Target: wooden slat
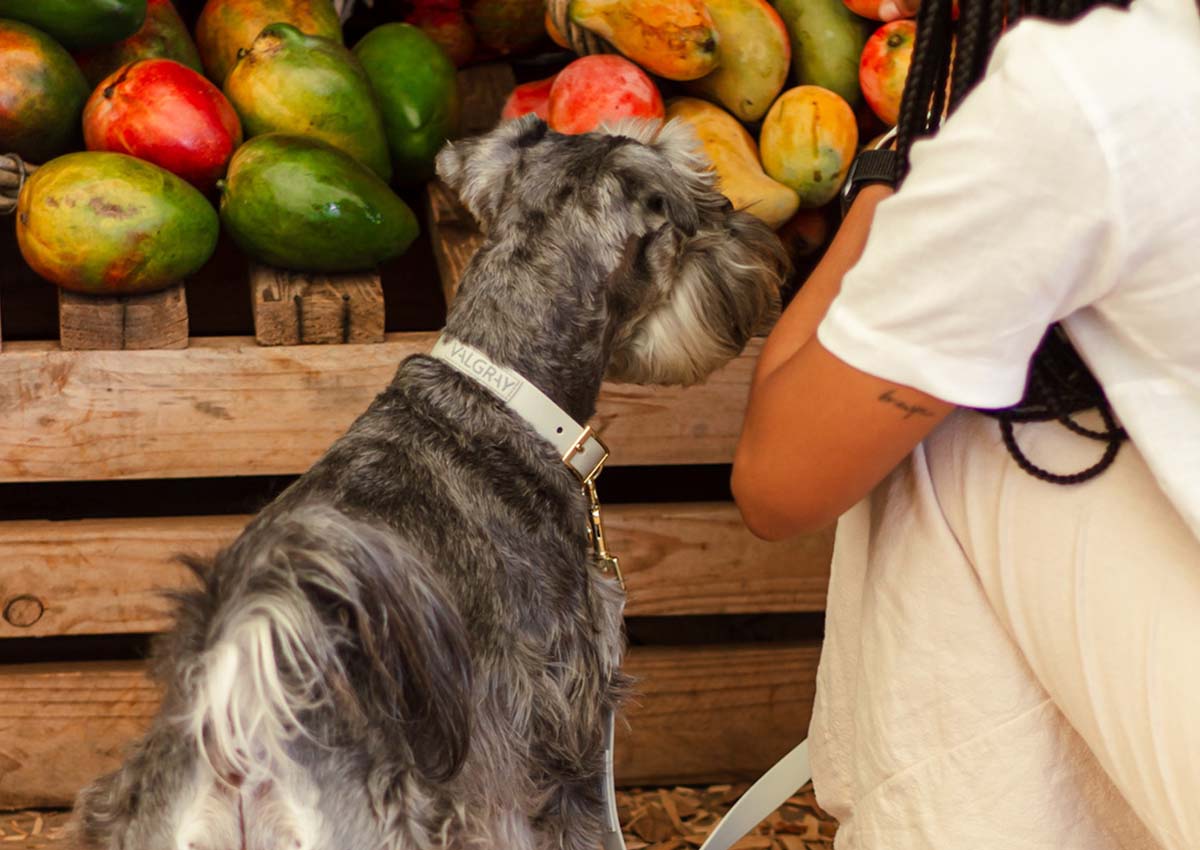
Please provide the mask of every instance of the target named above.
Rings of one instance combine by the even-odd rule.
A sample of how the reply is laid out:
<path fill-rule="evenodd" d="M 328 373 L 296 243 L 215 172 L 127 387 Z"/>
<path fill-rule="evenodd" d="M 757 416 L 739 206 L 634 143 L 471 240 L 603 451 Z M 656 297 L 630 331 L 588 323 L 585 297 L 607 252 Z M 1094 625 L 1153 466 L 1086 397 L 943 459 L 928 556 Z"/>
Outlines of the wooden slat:
<path fill-rule="evenodd" d="M 65 350 L 107 350 L 182 349 L 188 346 L 189 321 L 184 284 L 178 283 L 161 291 L 140 295 L 118 296 L 90 296 L 59 290 L 59 321 L 60 345 Z"/>
<path fill-rule="evenodd" d="M 249 276 L 256 341 L 262 345 L 381 343 L 385 336 L 384 295 L 378 271 L 328 275 L 293 272 L 252 263 Z"/>
<path fill-rule="evenodd" d="M 460 202 L 456 194 L 440 180 L 433 180 L 427 187 L 427 218 L 432 247 L 438 270 L 443 295 L 447 307 L 454 301 L 462 275 L 469 261 L 482 245 L 484 238 L 471 214 Z"/>
<path fill-rule="evenodd" d="M 160 591 L 190 586 L 193 577 L 173 560 L 177 553 L 207 554 L 236 537 L 249 518 L 245 516 L 0 522 L 0 638 L 156 632 L 169 626 L 169 606 Z M 778 544 L 763 543 L 745 531 L 735 507 L 727 503 L 614 505 L 604 508 L 610 548 L 620 554 L 629 589 L 629 616 L 823 611 L 832 544 L 832 530 Z"/>
<path fill-rule="evenodd" d="M 639 681 L 640 695 L 628 713 L 629 726 L 619 728 L 616 763 L 619 780 L 626 785 L 704 782 L 754 777 L 803 737 L 811 707 L 818 650 L 814 645 L 760 645 L 632 649 L 626 667 Z M 137 662 L 0 666 L 0 808 L 66 805 L 84 783 L 119 764 L 122 749 L 145 728 L 158 706 L 158 694 Z"/>
<path fill-rule="evenodd" d="M 438 179 L 427 184 L 427 215 L 428 229 L 446 304 L 452 303 L 460 279 L 467 262 L 482 244 L 483 238 L 472 216 L 459 202 L 454 192 Z M 458 84 L 461 97 L 461 136 L 469 136 L 488 131 L 498 122 L 505 100 L 516 84 L 512 68 L 506 64 L 491 64 L 471 67 L 458 72 Z"/>
<path fill-rule="evenodd" d="M 461 70 L 456 74 L 460 96 L 460 136 L 476 135 L 490 129 L 498 122 L 505 100 L 517 83 L 512 67 L 504 62 L 472 66 Z"/>
<path fill-rule="evenodd" d="M 625 668 L 638 679 L 637 696 L 627 716 L 629 725 L 618 729 L 615 768 L 620 784 L 653 786 L 747 780 L 755 779 L 806 736 L 814 697 L 819 644 L 766 643 L 723 647 L 636 647 L 631 650 Z"/>
<path fill-rule="evenodd" d="M 14 342 L 6 346 L 0 377 L 0 482 L 295 474 L 304 472 L 386 385 L 403 357 L 431 349 L 437 333 L 390 334 L 384 344 L 259 348 L 251 337 L 194 338 L 186 351 L 62 352 L 54 343 Z M 606 384 L 593 423 L 613 450 L 613 465 L 728 463 L 732 457 L 759 342 L 754 341 L 745 353 L 701 384 L 687 389 Z"/>

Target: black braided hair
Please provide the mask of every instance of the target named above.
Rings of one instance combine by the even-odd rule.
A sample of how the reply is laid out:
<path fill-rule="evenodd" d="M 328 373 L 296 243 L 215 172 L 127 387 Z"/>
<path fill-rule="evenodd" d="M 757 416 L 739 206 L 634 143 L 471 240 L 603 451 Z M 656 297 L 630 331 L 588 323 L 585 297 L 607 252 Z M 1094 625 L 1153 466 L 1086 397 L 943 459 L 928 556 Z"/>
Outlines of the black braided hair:
<path fill-rule="evenodd" d="M 1127 435 L 1118 425 L 1104 393 L 1057 323 L 1049 329 L 1032 358 L 1024 396 L 1018 404 L 1009 408 L 980 411 L 997 419 L 1006 447 L 1020 468 L 1043 481 L 1065 485 L 1081 483 L 1097 476 L 1111 465 Z M 901 181 L 908 171 L 910 146 L 919 138 L 935 133 L 946 114 L 953 112 L 983 75 L 992 51 L 1003 31 L 1025 15 L 1068 22 L 1097 5 L 1127 6 L 1130 0 L 958 0 L 958 18 L 954 17 L 955 0 L 922 0 L 917 19 L 917 34 L 896 130 L 897 176 Z M 1106 444 L 1102 456 L 1094 465 L 1074 474 L 1054 474 L 1032 463 L 1016 443 L 1013 424 L 1030 421 L 1057 421 L 1078 435 Z M 1072 414 L 1096 408 L 1104 424 L 1104 431 L 1092 431 L 1073 421 Z"/>

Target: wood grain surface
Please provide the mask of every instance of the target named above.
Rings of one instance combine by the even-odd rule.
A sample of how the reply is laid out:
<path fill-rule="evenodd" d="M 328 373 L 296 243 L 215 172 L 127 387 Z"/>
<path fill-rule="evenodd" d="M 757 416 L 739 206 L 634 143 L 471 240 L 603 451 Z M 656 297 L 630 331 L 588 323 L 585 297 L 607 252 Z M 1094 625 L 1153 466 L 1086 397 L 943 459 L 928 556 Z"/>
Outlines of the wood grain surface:
<path fill-rule="evenodd" d="M 811 707 L 818 650 L 811 645 L 768 644 L 709 647 L 634 648 L 628 655 L 627 670 L 638 678 L 639 694 L 618 730 L 616 768 L 620 783 L 630 785 L 723 781 L 754 778 L 804 736 Z M 137 661 L 0 666 L 0 808 L 69 805 L 80 786 L 119 764 L 124 747 L 145 728 L 157 708 L 160 696 Z"/>
<path fill-rule="evenodd" d="M 204 516 L 200 517 L 0 522 L 0 638 L 157 632 L 168 627 L 170 607 L 161 591 L 190 586 L 194 578 L 174 560 L 177 553 L 207 554 L 233 539 L 250 519 L 245 516 Z M 775 545 L 759 541 L 745 529 L 734 505 L 726 503 L 630 504 L 606 506 L 604 513 L 611 550 L 620 555 L 629 590 L 628 615 L 633 616 L 823 611 L 832 545 L 832 529 Z"/>
<path fill-rule="evenodd" d="M 403 357 L 431 349 L 437 332 L 392 333 L 379 345 L 259 347 L 250 337 L 193 338 L 190 348 L 180 351 L 62 352 L 55 343 L 13 341 L 6 346 L 0 377 L 0 482 L 196 477 L 303 473 L 387 384 Z M 731 461 L 759 343 L 755 340 L 743 354 L 701 384 L 687 389 L 614 384 L 605 385 L 593 423 L 613 451 L 612 465 L 703 464 Z"/>
<path fill-rule="evenodd" d="M 252 263 L 249 274 L 255 335 L 259 345 L 379 343 L 385 339 L 385 318 L 384 295 L 379 274 L 375 271 L 340 274 L 322 274 L 294 272 Z"/>
<path fill-rule="evenodd" d="M 182 349 L 188 346 L 189 321 L 184 285 L 179 283 L 160 291 L 141 295 L 119 296 L 96 296 L 79 294 L 62 290 L 58 290 L 59 343 L 63 350 L 111 350 Z"/>

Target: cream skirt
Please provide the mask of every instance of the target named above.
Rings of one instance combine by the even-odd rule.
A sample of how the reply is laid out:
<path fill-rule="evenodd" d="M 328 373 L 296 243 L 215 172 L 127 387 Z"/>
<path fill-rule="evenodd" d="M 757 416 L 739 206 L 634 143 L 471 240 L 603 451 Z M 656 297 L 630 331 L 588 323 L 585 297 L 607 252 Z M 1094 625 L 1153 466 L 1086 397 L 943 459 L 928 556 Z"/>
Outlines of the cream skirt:
<path fill-rule="evenodd" d="M 1069 488 L 1044 483 L 1019 470 L 1003 447 L 995 421 L 958 411 L 839 525 L 811 736 L 817 800 L 841 822 L 838 850 L 1111 850 L 1118 848 L 1200 849 L 1200 544 L 1156 485 L 1135 447 L 1126 443 L 1113 467 L 1093 481 Z M 1035 462 L 1054 471 L 1073 472 L 1094 462 L 1102 447 L 1051 423 L 1017 426 L 1018 440 Z"/>

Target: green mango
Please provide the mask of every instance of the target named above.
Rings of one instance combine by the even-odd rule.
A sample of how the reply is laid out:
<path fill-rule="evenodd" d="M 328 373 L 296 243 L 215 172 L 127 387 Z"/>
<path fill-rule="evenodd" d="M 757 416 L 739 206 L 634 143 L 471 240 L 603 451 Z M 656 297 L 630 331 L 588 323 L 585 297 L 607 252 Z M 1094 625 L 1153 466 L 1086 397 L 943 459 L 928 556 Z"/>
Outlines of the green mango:
<path fill-rule="evenodd" d="M 80 152 L 64 155 L 44 164 L 25 181 L 18 198 L 16 233 L 21 253 L 36 273 L 65 289 L 91 294 L 131 294 L 157 290 L 177 282 L 199 269 L 215 250 L 219 229 L 216 212 L 204 196 L 187 182 L 154 164 L 122 154 L 107 152 Z"/>
<path fill-rule="evenodd" d="M 314 138 L 275 133 L 255 137 L 240 147 L 231 160 L 225 180 L 219 181 L 221 222 L 237 244 L 254 259 L 281 268 L 320 272 L 341 272 L 370 268 L 403 253 L 417 236 L 419 228 L 415 214 L 372 170 L 342 151 Z"/>
<path fill-rule="evenodd" d="M 406 23 L 388 23 L 371 30 L 353 49 L 372 84 L 380 106 L 395 174 L 403 182 L 425 181 L 433 177 L 433 159 L 447 139 L 457 134 L 460 114 L 460 105 L 455 66 L 441 47 L 420 29 Z"/>
<path fill-rule="evenodd" d="M 146 15 L 147 0 L 0 0 L 0 17 L 22 21 L 44 31 L 65 47 L 75 49 L 112 43 L 130 36 L 140 28 Z"/>
<path fill-rule="evenodd" d="M 0 153 L 14 152 L 30 162 L 39 163 L 81 146 L 80 117 L 90 90 L 82 73 L 67 51 L 42 31 L 17 21 L 0 20 Z"/>
<path fill-rule="evenodd" d="M 307 35 L 288 23 L 274 23 L 264 28 L 248 51 L 244 51 L 226 80 L 223 90 L 240 116 L 246 137 L 275 132 L 310 136 L 322 140 L 354 156 L 388 181 L 392 170 L 384 124 L 370 80 L 352 52 L 331 39 Z"/>
<path fill-rule="evenodd" d="M 852 13 L 842 0 L 773 0 L 773 4 L 787 27 L 791 41 L 793 68 L 798 85 L 816 85 L 833 91 L 854 107 L 862 100 L 859 82 L 859 66 L 862 50 L 873 28 L 872 23 Z"/>

